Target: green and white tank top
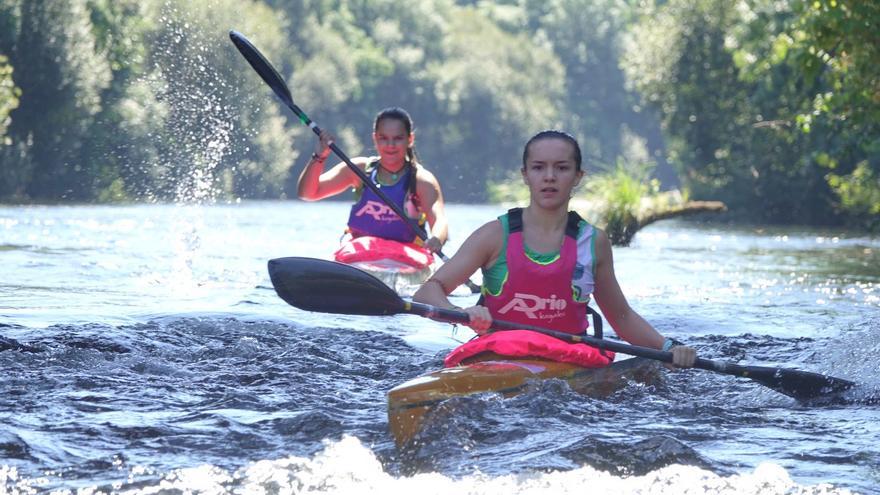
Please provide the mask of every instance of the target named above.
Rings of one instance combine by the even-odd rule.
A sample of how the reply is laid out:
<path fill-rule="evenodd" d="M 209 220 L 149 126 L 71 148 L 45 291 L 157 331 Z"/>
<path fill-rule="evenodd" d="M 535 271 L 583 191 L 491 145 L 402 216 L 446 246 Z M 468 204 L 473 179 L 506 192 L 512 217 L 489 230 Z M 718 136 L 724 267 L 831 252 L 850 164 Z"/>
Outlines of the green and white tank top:
<path fill-rule="evenodd" d="M 582 221 L 579 225 L 577 240 L 577 247 L 578 259 L 573 275 L 572 285 L 574 301 L 582 302 L 589 302 L 594 289 L 595 265 L 595 228 L 586 221 Z M 493 266 L 482 270 L 483 280 L 483 291 L 493 295 L 499 295 L 508 275 L 507 259 L 505 255 L 507 248 L 507 240 L 509 233 L 509 224 L 507 214 L 497 217 L 502 224 L 504 235 L 504 242 L 498 258 Z M 559 258 L 560 254 L 558 250 L 547 253 L 540 253 L 532 250 L 526 244 L 525 248 L 528 258 L 539 264 L 548 264 Z"/>

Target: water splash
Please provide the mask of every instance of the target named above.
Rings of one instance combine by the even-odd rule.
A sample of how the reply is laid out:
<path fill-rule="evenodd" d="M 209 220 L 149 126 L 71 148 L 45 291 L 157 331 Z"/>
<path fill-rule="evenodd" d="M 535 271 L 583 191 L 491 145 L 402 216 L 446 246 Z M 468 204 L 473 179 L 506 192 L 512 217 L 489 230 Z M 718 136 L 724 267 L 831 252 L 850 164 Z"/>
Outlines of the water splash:
<path fill-rule="evenodd" d="M 721 495 L 820 495 L 846 495 L 854 492 L 824 483 L 809 486 L 795 483 L 783 467 L 769 463 L 759 465 L 753 471 L 729 476 L 721 476 L 697 467 L 678 465 L 668 466 L 641 476 L 617 476 L 586 466 L 568 471 L 532 472 L 494 476 L 477 472 L 461 477 L 451 477 L 436 473 L 419 474 L 411 477 L 396 477 L 385 472 L 380 461 L 371 450 L 354 437 L 347 436 L 336 442 L 326 442 L 324 450 L 309 458 L 292 456 L 284 459 L 259 461 L 234 472 L 209 465 L 173 471 L 156 480 L 134 481 L 144 470 L 135 470 L 127 483 L 89 489 L 98 492 L 106 490 L 132 494 L 167 493 L 219 494 L 228 493 L 297 493 L 364 494 L 417 493 L 424 495 L 459 493 L 502 495 L 549 493 L 558 494 L 582 494 L 587 485 L 593 493 L 636 494 L 647 493 L 656 494 L 709 493 Z M 29 484 L 16 478 L 13 469 L 11 479 L 26 489 Z"/>
<path fill-rule="evenodd" d="M 124 145 L 123 155 L 129 157 L 130 188 L 137 187 L 139 197 L 151 202 L 170 201 L 181 204 L 208 204 L 216 201 L 229 186 L 223 171 L 234 150 L 237 115 L 235 107 L 237 87 L 230 83 L 228 71 L 223 71 L 218 47 L 223 41 L 214 26 L 206 26 L 206 21 L 199 17 L 198 6 L 167 1 L 143 8 L 141 13 L 155 24 L 149 35 L 150 49 L 140 76 L 131 83 L 120 106 L 130 127 L 126 132 L 138 138 Z"/>

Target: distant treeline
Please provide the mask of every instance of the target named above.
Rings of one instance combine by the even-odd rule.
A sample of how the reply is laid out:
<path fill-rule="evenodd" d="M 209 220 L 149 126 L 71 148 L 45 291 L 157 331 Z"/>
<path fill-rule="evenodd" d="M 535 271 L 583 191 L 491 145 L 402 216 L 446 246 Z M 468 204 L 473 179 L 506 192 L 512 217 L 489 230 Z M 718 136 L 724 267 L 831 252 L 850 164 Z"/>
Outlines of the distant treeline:
<path fill-rule="evenodd" d="M 372 118 L 384 106 L 403 106 L 416 121 L 417 148 L 424 162 L 437 173 L 449 201 L 486 201 L 487 185 L 515 178 L 524 141 L 539 129 L 562 128 L 579 137 L 590 173 L 624 166 L 651 167 L 665 187 L 680 187 L 690 199 L 723 200 L 734 217 L 757 222 L 880 227 L 880 3 L 857 0 L 540 0 L 475 1 L 323 0 L 0 0 L 0 200 L 8 202 L 211 200 L 231 197 L 272 198 L 292 195 L 294 180 L 314 147 L 314 136 L 277 100 L 227 39 L 230 28 L 247 35 L 287 79 L 297 103 L 320 125 L 333 131 L 349 156 L 369 152 Z"/>

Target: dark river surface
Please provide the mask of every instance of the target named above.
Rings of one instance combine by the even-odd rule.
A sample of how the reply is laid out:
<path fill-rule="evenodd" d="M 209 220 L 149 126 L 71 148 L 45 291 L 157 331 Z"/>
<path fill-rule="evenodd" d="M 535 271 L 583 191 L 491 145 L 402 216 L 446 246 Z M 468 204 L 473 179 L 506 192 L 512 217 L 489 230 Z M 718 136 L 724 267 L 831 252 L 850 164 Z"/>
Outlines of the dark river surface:
<path fill-rule="evenodd" d="M 615 248 L 616 273 L 631 304 L 661 332 L 692 344 L 706 358 L 827 373 L 858 383 L 841 403 L 807 406 L 748 380 L 697 370 L 668 373 L 655 385 L 631 384 L 606 399 L 583 397 L 558 380 L 535 383 L 526 393 L 506 400 L 492 393 L 454 400 L 444 421 L 427 425 L 420 447 L 398 452 L 388 431 L 384 394 L 395 385 L 441 365 L 444 354 L 473 334 L 469 330 L 406 315 L 393 317 L 341 316 L 303 312 L 282 302 L 270 287 L 265 261 L 291 255 L 328 258 L 337 244 L 349 205 L 290 201 L 201 206 L 163 205 L 0 208 L 0 493 L 444 493 L 503 494 L 528 493 L 777 494 L 880 493 L 880 317 L 880 240 L 843 232 L 721 227 L 666 221 L 639 231 L 631 248 Z M 445 251 L 451 255 L 472 229 L 504 212 L 499 205 L 450 205 L 452 239 Z"/>

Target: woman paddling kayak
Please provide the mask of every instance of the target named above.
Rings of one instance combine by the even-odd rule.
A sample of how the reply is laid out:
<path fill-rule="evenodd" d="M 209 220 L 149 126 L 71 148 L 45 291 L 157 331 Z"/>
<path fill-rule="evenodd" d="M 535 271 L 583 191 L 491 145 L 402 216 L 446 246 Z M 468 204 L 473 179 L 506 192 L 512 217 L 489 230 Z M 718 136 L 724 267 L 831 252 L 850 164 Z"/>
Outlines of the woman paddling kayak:
<path fill-rule="evenodd" d="M 603 367 L 613 362 L 613 354 L 581 344 L 570 344 L 549 336 L 525 330 L 486 333 L 493 318 L 549 328 L 574 334 L 583 333 L 588 327 L 588 302 L 593 296 L 606 318 L 619 336 L 634 345 L 672 351 L 674 366 L 692 367 L 696 357 L 695 350 L 665 338 L 629 306 L 614 273 L 611 245 L 607 235 L 568 210 L 572 192 L 584 175 L 579 144 L 570 134 L 549 129 L 538 133 L 527 142 L 523 154 L 522 177 L 530 192 L 530 203 L 525 209 L 514 209 L 477 229 L 463 244 L 456 254 L 437 271 L 414 295 L 414 301 L 457 310 L 447 297 L 451 290 L 465 281 L 479 268 L 483 274 L 482 298 L 477 305 L 464 309 L 478 337 L 454 349 L 446 358 L 444 364 L 450 367 L 478 354 L 489 352 L 505 356 L 534 356 L 591 367 Z"/>
<path fill-rule="evenodd" d="M 434 175 L 419 163 L 414 144 L 413 122 L 409 114 L 401 108 L 391 107 L 380 111 L 374 120 L 373 141 L 379 156 L 355 156 L 351 161 L 365 172 L 398 207 L 410 217 L 409 221 L 429 224 L 431 235 L 423 244 L 428 254 L 439 251 L 448 239 L 448 229 L 442 192 Z M 324 130 L 318 140 L 315 151 L 300 176 L 298 182 L 298 194 L 301 199 L 313 201 L 336 195 L 350 188 L 355 188 L 357 199 L 350 212 L 347 230 L 352 238 L 371 237 L 408 244 L 420 242 L 414 231 L 380 197 L 364 186 L 356 173 L 340 162 L 325 172 L 324 165 L 331 152 L 329 147 L 335 138 Z"/>

